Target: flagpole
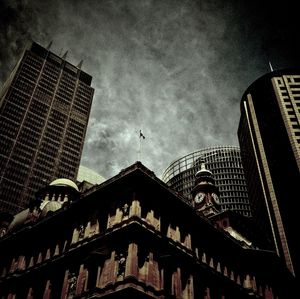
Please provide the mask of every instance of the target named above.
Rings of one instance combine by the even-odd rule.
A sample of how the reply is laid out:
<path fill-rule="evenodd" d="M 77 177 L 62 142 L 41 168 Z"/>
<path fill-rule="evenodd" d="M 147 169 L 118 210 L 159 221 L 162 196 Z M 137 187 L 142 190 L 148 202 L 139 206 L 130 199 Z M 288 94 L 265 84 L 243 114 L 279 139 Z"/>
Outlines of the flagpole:
<path fill-rule="evenodd" d="M 139 142 L 138 157 L 138 161 L 140 161 L 141 151 L 141 129 L 140 131 L 139 138 Z"/>
<path fill-rule="evenodd" d="M 138 156 L 138 160 L 139 162 L 141 158 L 141 154 L 142 144 L 141 146 L 142 142 L 141 139 L 145 139 L 145 137 L 140 129 L 139 134 L 139 143 Z"/>

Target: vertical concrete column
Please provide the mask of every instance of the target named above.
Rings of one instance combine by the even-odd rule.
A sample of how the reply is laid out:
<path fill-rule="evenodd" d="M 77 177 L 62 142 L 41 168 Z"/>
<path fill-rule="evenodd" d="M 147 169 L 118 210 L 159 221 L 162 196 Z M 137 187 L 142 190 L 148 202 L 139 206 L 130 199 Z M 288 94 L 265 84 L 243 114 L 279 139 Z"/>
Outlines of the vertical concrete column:
<path fill-rule="evenodd" d="M 130 243 L 128 247 L 128 253 L 126 261 L 125 272 L 125 277 L 129 277 L 127 276 L 138 278 L 138 248 L 137 244 L 133 243 Z"/>

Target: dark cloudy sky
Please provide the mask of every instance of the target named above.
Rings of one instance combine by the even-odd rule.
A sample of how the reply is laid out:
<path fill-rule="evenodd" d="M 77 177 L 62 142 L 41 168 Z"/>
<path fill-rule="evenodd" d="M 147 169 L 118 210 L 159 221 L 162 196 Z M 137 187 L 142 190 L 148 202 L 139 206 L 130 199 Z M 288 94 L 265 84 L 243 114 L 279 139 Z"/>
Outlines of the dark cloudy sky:
<path fill-rule="evenodd" d="M 281 2 L 280 6 L 273 1 L 252 1 L 232 0 L 228 1 L 166 0 L 100 0 L 96 1 L 56 0 L 42 1 L 30 0 L 16 1 L 0 0 L 0 80 L 1 86 L 27 43 L 33 40 L 46 47 L 53 40 L 52 51 L 62 55 L 68 50 L 68 60 L 75 65 L 83 59 L 83 69 L 93 76 L 92 86 L 96 88 L 82 160 L 82 164 L 93 169 L 108 178 L 138 160 L 139 134 L 140 128 L 146 138 L 142 143 L 141 161 L 160 177 L 165 168 L 175 159 L 203 147 L 222 145 L 238 145 L 237 134 L 240 98 L 247 87 L 257 78 L 269 71 L 268 60 L 273 64 L 274 69 L 295 66 L 299 66 L 299 19 L 295 6 L 290 6 L 289 1 Z"/>

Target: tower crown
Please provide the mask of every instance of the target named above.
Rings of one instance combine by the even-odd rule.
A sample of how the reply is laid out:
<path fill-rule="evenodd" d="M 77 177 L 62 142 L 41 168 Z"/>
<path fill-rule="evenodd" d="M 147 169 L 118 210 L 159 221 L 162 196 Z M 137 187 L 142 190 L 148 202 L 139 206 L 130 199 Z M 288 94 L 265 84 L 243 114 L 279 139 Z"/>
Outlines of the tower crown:
<path fill-rule="evenodd" d="M 215 182 L 212 172 L 210 170 L 206 169 L 205 163 L 201 163 L 201 167 L 199 171 L 195 174 L 196 178 L 195 185 L 199 184 L 204 183 L 214 184 Z"/>
<path fill-rule="evenodd" d="M 215 180 L 214 180 L 212 172 L 205 167 L 205 163 L 201 163 L 201 167 L 199 171 L 195 175 L 196 177 L 194 189 L 192 191 L 193 196 L 194 200 L 194 204 L 197 211 L 201 211 L 206 217 L 219 213 L 219 193 L 218 188 L 215 184 Z"/>

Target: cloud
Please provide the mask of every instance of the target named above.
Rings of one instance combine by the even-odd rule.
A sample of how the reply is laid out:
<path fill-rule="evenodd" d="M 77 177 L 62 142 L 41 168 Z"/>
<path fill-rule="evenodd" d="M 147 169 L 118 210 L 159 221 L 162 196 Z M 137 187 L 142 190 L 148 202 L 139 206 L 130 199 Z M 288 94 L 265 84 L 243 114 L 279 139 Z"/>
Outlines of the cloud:
<path fill-rule="evenodd" d="M 52 51 L 60 55 L 69 49 L 68 60 L 76 65 L 83 58 L 83 69 L 93 76 L 92 86 L 96 89 L 82 159 L 82 163 L 106 177 L 114 175 L 121 169 L 136 161 L 139 144 L 138 133 L 141 128 L 146 138 L 143 142 L 141 159 L 144 164 L 160 176 L 165 168 L 176 158 L 203 147 L 219 145 L 237 145 L 237 138 L 236 134 L 239 116 L 239 102 L 242 94 L 249 84 L 268 70 L 268 56 L 283 37 L 278 32 L 288 26 L 276 27 L 271 13 L 259 12 L 256 1 L 247 5 L 242 1 L 228 1 L 224 2 L 187 0 L 183 1 L 172 0 L 76 1 L 3 1 L 1 11 L 1 19 L 5 16 L 0 36 L 0 79 L 2 83 L 28 41 L 32 39 L 46 46 L 53 39 Z M 283 59 L 279 59 L 272 64 L 283 65 Z M 276 31 L 271 39 L 272 30 Z"/>

